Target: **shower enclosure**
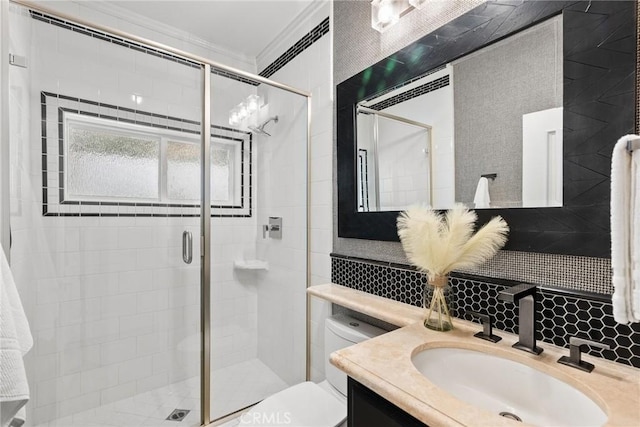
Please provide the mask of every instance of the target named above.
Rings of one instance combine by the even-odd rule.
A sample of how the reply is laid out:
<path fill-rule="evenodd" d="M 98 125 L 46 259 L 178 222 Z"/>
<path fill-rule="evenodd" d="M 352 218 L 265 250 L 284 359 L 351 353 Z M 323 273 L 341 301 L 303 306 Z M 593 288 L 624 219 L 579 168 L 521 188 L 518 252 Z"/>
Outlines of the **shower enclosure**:
<path fill-rule="evenodd" d="M 9 89 L 11 265 L 34 337 L 34 347 L 25 359 L 32 396 L 27 408 L 27 426 L 120 426 L 165 425 L 166 420 L 183 418 L 181 425 L 201 425 L 243 409 L 284 388 L 306 379 L 306 288 L 308 280 L 307 203 L 309 96 L 305 92 L 116 30 L 95 25 L 20 1 L 3 6 L 3 24 L 9 24 L 7 53 L 26 60 L 26 67 L 9 65 Z M 229 125 L 230 113 L 249 97 L 259 100 L 254 115 Z M 280 234 L 263 232 L 273 218 L 281 219 Z M 260 129 L 262 122 L 278 116 Z"/>

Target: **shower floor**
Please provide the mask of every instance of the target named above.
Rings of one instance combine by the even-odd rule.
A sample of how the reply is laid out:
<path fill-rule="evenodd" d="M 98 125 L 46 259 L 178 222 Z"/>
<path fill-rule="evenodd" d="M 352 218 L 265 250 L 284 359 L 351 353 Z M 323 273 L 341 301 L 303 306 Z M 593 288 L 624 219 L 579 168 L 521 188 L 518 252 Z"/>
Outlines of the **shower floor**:
<path fill-rule="evenodd" d="M 253 359 L 240 363 L 221 369 L 212 372 L 211 387 L 211 397 L 212 401 L 211 416 L 213 420 L 251 405 L 275 393 L 288 387 L 286 383 L 262 362 L 258 359 Z"/>
<path fill-rule="evenodd" d="M 40 424 L 34 427 L 133 427 L 152 426 L 195 427 L 200 425 L 200 379 L 196 377 L 176 383 L 72 415 Z M 278 391 L 289 386 L 257 358 L 248 361 L 229 366 L 212 372 L 211 378 L 213 403 L 211 413 L 212 420 L 218 418 L 253 404 Z M 186 409 L 190 411 L 181 422 L 165 420 L 174 409 Z"/>

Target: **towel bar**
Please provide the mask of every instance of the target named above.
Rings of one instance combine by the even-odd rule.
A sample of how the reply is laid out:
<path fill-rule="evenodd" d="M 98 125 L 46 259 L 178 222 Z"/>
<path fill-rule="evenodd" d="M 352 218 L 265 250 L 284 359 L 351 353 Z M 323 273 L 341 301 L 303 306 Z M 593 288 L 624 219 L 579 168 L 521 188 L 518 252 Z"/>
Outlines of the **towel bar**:
<path fill-rule="evenodd" d="M 481 177 L 489 179 L 493 181 L 496 179 L 497 175 L 496 173 L 493 173 L 489 174 L 482 174 Z"/>
<path fill-rule="evenodd" d="M 640 149 L 640 139 L 636 139 L 628 141 L 627 142 L 627 149 L 629 152 L 633 152 L 635 150 Z"/>

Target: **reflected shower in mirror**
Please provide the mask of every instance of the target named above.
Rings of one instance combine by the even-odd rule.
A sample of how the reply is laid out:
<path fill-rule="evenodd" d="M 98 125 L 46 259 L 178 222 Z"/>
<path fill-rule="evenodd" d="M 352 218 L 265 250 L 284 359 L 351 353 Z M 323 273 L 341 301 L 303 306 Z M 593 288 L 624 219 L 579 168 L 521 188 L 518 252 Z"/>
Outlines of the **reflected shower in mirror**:
<path fill-rule="evenodd" d="M 449 209 L 458 201 L 472 208 L 548 207 L 562 206 L 563 65 L 562 16 L 557 16 L 487 47 L 450 62 L 421 76 L 359 102 L 356 109 L 358 211 L 398 211 L 414 204 L 425 204 L 438 209 Z M 482 179 L 486 175 L 493 175 L 491 179 Z"/>

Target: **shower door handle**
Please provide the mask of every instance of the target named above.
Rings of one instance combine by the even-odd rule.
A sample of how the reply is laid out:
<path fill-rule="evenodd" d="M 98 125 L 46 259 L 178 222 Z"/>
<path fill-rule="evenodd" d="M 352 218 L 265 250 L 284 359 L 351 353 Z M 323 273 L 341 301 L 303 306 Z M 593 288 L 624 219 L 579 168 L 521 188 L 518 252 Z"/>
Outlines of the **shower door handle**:
<path fill-rule="evenodd" d="M 192 262 L 193 254 L 193 250 L 192 233 L 188 231 L 184 231 L 182 238 L 182 250 L 183 260 L 186 264 L 190 264 Z"/>

